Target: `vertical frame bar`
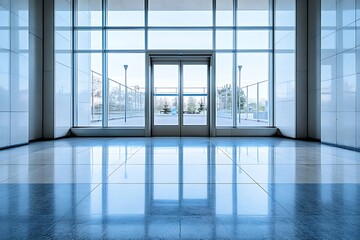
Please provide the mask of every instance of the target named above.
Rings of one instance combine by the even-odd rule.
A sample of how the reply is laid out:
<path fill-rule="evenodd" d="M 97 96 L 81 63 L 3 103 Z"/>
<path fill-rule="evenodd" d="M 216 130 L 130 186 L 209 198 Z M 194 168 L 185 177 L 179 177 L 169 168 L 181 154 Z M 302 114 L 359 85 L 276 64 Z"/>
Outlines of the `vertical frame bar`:
<path fill-rule="evenodd" d="M 210 136 L 216 136 L 216 88 L 215 67 L 215 55 L 214 52 L 210 58 L 209 57 L 208 70 L 208 116 L 209 122 L 208 120 L 209 132 Z"/>
<path fill-rule="evenodd" d="M 233 0 L 233 27 L 234 31 L 233 36 L 233 48 L 234 46 L 233 53 L 233 66 L 232 93 L 232 106 L 233 124 L 233 128 L 237 128 L 237 110 L 236 105 L 237 93 L 236 95 L 237 89 L 237 11 L 237 0 Z"/>
<path fill-rule="evenodd" d="M 146 67 L 145 74 L 145 116 L 144 114 L 145 120 L 145 136 L 151 136 L 153 119 L 152 114 L 153 109 L 151 109 L 152 103 L 152 89 L 153 83 L 152 68 L 150 56 L 148 53 L 148 0 L 144 0 L 144 4 L 145 30 L 145 57 L 146 55 L 145 64 L 145 69 Z"/>
<path fill-rule="evenodd" d="M 274 84 L 275 78 L 275 13 L 276 15 L 275 8 L 275 0 L 269 0 L 270 8 L 270 20 L 272 25 L 270 35 L 271 33 L 270 40 L 270 44 L 269 42 L 271 49 L 269 59 L 269 79 L 268 86 L 269 106 L 268 105 L 269 109 L 268 108 L 269 113 L 268 117 L 269 121 L 268 126 L 274 127 L 275 100 L 274 102 L 275 94 L 275 82 Z"/>
<path fill-rule="evenodd" d="M 152 136 L 153 127 L 154 123 L 154 115 L 152 107 L 154 103 L 153 104 L 154 98 L 153 100 L 154 82 L 154 68 L 153 63 L 149 54 L 148 53 L 146 59 L 148 66 L 147 72 L 148 76 L 148 81 L 146 81 L 145 100 L 147 103 L 144 110 L 148 112 L 145 115 L 146 118 L 147 116 L 149 121 L 145 121 L 149 126 L 145 130 L 148 135 L 146 136 Z"/>
<path fill-rule="evenodd" d="M 257 117 L 256 118 L 257 122 L 259 122 L 259 83 L 256 84 L 257 90 L 257 105 L 256 109 L 257 113 Z"/>
<path fill-rule="evenodd" d="M 108 87 L 107 66 L 107 53 L 106 55 L 107 44 L 106 39 L 107 41 L 107 33 L 105 28 L 106 24 L 107 6 L 107 0 L 102 0 L 102 72 L 103 70 L 102 79 L 102 103 L 103 107 L 102 112 L 102 127 L 104 128 L 108 127 L 108 98 L 107 100 L 108 94 Z"/>
<path fill-rule="evenodd" d="M 179 109 L 180 111 L 178 115 L 178 122 L 180 129 L 180 135 L 181 137 L 181 133 L 183 126 L 184 109 L 183 108 L 183 82 L 184 78 L 183 75 L 183 62 L 184 61 L 180 60 L 179 69 L 179 75 L 178 80 L 179 78 L 178 87 L 179 87 L 178 94 L 178 99 Z"/>
<path fill-rule="evenodd" d="M 77 45 L 77 41 L 75 29 L 75 23 L 77 23 L 77 0 L 73 0 L 72 9 L 72 74 L 73 78 L 72 87 L 72 127 L 74 127 L 78 126 L 78 108 L 77 106 L 78 100 L 77 91 L 78 93 L 77 82 L 77 55 L 75 54 L 75 50 Z"/>
<path fill-rule="evenodd" d="M 216 1 L 218 0 L 213 0 L 212 4 L 213 6 L 213 22 L 212 20 L 213 27 L 212 25 L 213 33 L 213 53 L 209 60 L 208 67 L 208 109 L 207 113 L 208 115 L 208 119 L 209 135 L 211 136 L 215 136 L 216 134 L 216 117 L 217 113 L 216 104 L 216 70 L 216 53 L 215 55 L 216 49 L 216 12 L 217 8 Z"/>

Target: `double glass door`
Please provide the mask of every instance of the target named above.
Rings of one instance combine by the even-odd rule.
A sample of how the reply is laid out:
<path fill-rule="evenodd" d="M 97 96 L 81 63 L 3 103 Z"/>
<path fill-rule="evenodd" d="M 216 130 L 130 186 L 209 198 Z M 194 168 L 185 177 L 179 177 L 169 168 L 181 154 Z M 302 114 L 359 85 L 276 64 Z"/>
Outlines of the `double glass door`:
<path fill-rule="evenodd" d="M 209 59 L 205 58 L 203 59 L 183 59 L 179 60 L 161 59 L 152 59 L 152 113 L 152 136 L 209 136 L 209 110 L 208 106 L 209 100 L 209 72 L 210 70 Z"/>

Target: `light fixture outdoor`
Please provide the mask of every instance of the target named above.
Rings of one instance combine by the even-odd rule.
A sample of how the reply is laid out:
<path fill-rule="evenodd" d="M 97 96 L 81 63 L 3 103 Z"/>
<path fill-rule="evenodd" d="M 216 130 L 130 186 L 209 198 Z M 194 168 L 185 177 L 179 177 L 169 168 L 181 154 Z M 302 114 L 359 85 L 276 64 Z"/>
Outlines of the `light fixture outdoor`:
<path fill-rule="evenodd" d="M 241 75 L 242 65 L 240 65 L 238 66 L 239 72 L 239 97 L 238 95 L 239 101 L 239 123 L 241 123 Z"/>
<path fill-rule="evenodd" d="M 126 123 L 127 119 L 127 73 L 128 65 L 124 65 L 125 73 L 125 109 L 124 120 Z"/>

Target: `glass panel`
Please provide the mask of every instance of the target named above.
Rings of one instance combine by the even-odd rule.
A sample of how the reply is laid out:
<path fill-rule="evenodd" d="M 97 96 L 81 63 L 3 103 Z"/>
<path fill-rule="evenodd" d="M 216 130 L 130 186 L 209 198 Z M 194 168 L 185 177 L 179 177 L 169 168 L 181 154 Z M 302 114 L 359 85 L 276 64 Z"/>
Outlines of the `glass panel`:
<path fill-rule="evenodd" d="M 238 65 L 237 72 L 237 81 L 239 87 L 237 93 L 238 97 L 237 104 L 237 118 L 239 126 L 265 126 L 269 125 L 268 112 L 269 97 L 268 96 L 269 74 L 269 70 L 270 54 L 266 53 L 238 53 L 237 58 Z M 239 65 L 242 68 L 239 70 Z"/>
<path fill-rule="evenodd" d="M 129 31 L 109 30 L 108 33 L 108 49 L 114 50 L 115 49 L 144 49 L 145 47 L 145 36 L 144 31 Z"/>
<path fill-rule="evenodd" d="M 269 26 L 271 25 L 270 10 L 270 0 L 238 0 L 238 5 L 237 22 L 238 26 Z"/>
<path fill-rule="evenodd" d="M 109 90 L 108 94 L 109 104 L 109 119 L 108 126 L 120 126 L 145 127 L 145 55 L 140 53 L 108 53 L 108 77 Z M 125 65 L 128 66 L 125 72 Z"/>
<path fill-rule="evenodd" d="M 276 34 L 275 37 L 276 49 L 279 50 L 285 50 L 294 49 L 295 47 L 296 40 L 295 39 L 295 30 L 291 31 L 287 30 L 290 28 L 286 28 L 286 30 L 279 30 L 282 28 L 277 28 Z M 335 45 L 334 43 L 334 47 L 335 49 Z"/>
<path fill-rule="evenodd" d="M 0 36 L 2 36 L 1 38 L 0 45 L 0 49 L 10 49 L 10 29 L 10 15 L 11 15 L 9 10 L 2 7 L 0 7 Z"/>
<path fill-rule="evenodd" d="M 180 1 L 168 0 L 149 0 L 149 26 L 212 26 L 212 0 L 184 0 Z"/>
<path fill-rule="evenodd" d="M 184 65 L 183 70 L 183 125 L 207 125 L 207 101 L 208 91 L 207 87 L 208 77 L 208 65 Z"/>
<path fill-rule="evenodd" d="M 268 49 L 270 48 L 270 44 L 269 40 L 270 36 L 270 32 L 265 30 L 261 31 L 255 31 L 252 30 L 248 31 L 237 31 L 237 49 Z"/>
<path fill-rule="evenodd" d="M 258 91 L 259 99 L 258 108 L 258 112 L 256 116 L 256 120 L 257 118 L 258 122 L 262 122 L 267 123 L 269 120 L 269 83 L 265 81 L 266 82 L 262 82 L 258 83 Z"/>
<path fill-rule="evenodd" d="M 232 96 L 233 62 L 233 53 L 220 53 L 216 55 L 216 111 L 217 109 L 216 116 L 216 126 L 233 126 L 232 103 Z"/>
<path fill-rule="evenodd" d="M 153 101 L 154 121 L 154 125 L 178 125 L 178 101 L 179 69 L 179 65 L 154 65 L 154 85 L 153 94 L 154 92 Z"/>
<path fill-rule="evenodd" d="M 77 18 L 76 25 L 79 26 L 101 26 L 102 24 L 102 0 L 77 0 Z"/>
<path fill-rule="evenodd" d="M 144 0 L 108 0 L 107 4 L 108 14 L 108 23 L 107 21 L 108 26 L 144 26 Z"/>
<path fill-rule="evenodd" d="M 77 50 L 101 50 L 102 48 L 102 32 L 100 31 L 86 31 L 81 30 L 77 31 Z"/>
<path fill-rule="evenodd" d="M 102 55 L 99 53 L 80 53 L 76 54 L 77 62 L 76 70 L 77 90 L 77 116 L 78 126 L 102 126 L 102 108 L 103 110 L 102 101 Z"/>
<path fill-rule="evenodd" d="M 216 3 L 216 26 L 233 26 L 233 0 L 217 0 Z"/>
<path fill-rule="evenodd" d="M 218 30 L 216 33 L 216 49 L 233 49 L 233 32 L 231 29 L 230 31 L 226 30 Z"/>
<path fill-rule="evenodd" d="M 296 23 L 295 24 L 296 18 L 295 12 L 296 10 L 296 1 L 294 0 L 277 0 L 276 3 L 275 20 L 276 24 L 276 28 L 281 27 L 294 27 Z M 331 21 L 334 25 L 335 27 L 336 23 L 336 18 Z M 336 5 L 335 3 L 335 7 L 336 9 Z M 324 14 L 320 15 L 323 16 L 323 15 Z"/>
<path fill-rule="evenodd" d="M 212 31 L 185 31 L 177 30 L 169 31 L 149 30 L 149 49 L 177 49 L 175 50 L 182 49 L 212 49 Z"/>

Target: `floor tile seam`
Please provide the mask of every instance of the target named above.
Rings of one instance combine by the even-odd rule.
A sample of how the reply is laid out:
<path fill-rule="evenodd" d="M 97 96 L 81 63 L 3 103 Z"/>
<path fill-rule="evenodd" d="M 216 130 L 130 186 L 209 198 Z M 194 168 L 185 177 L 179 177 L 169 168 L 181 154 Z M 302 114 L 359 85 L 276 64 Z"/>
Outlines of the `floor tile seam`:
<path fill-rule="evenodd" d="M 89 164 L 83 163 L 79 164 L 67 163 L 62 163 L 60 164 L 6 164 L 9 166 L 32 166 L 36 165 L 51 166 L 68 166 L 70 165 L 75 166 L 79 165 L 86 166 L 96 166 L 113 165 L 118 165 L 123 163 L 117 163 L 101 164 Z M 0 164 L 0 168 L 2 165 L 6 165 L 4 164 Z M 130 165 L 134 165 L 136 164 L 132 164 Z"/>
<path fill-rule="evenodd" d="M 228 155 L 230 154 L 226 154 L 228 153 L 223 150 L 224 149 L 219 148 L 233 163 L 234 164 L 238 167 L 243 171 L 244 171 L 247 176 L 256 184 L 259 184 L 254 180 L 256 179 L 254 179 L 240 166 Z"/>
<path fill-rule="evenodd" d="M 76 156 L 79 154 L 84 152 L 87 151 L 93 147 L 87 147 L 87 148 L 80 151 L 76 153 Z"/>
<path fill-rule="evenodd" d="M 139 182 L 135 182 L 131 183 L 127 182 L 128 183 L 111 182 L 113 183 L 100 183 L 103 185 L 180 185 L 178 184 L 187 185 L 258 185 L 255 183 L 245 183 L 247 182 L 241 183 L 201 183 L 162 183 L 164 182 L 159 183 L 149 182 L 150 183 Z M 92 184 L 90 183 L 67 183 L 70 184 Z M 95 184 L 100 184 L 98 183 L 92 183 Z M 12 182 L 11 184 L 13 184 Z"/>
<path fill-rule="evenodd" d="M 289 214 L 291 214 L 288 210 L 283 207 L 285 206 L 283 206 L 268 193 L 258 182 L 247 173 L 247 171 L 246 171 L 235 162 L 232 159 L 229 155 L 225 153 L 221 148 L 219 148 L 222 152 L 232 160 L 237 166 L 238 167 L 253 181 L 254 181 L 254 183 L 258 186 L 272 199 L 286 212 Z"/>
<path fill-rule="evenodd" d="M 218 149 L 226 156 L 234 163 L 236 164 L 236 161 L 235 163 L 231 156 L 229 156 L 229 154 L 225 151 L 219 147 L 217 146 Z"/>
<path fill-rule="evenodd" d="M 130 159 L 139 151 L 141 150 L 139 149 L 141 149 L 145 146 L 142 146 L 133 153 L 123 162 L 106 177 L 106 181 L 108 181 L 109 178 L 119 169 Z"/>
<path fill-rule="evenodd" d="M 346 163 L 348 164 L 334 163 L 336 164 L 328 163 L 323 164 L 318 163 L 314 163 L 288 164 L 284 163 L 278 164 L 247 164 L 242 163 L 236 165 L 243 166 L 295 166 L 293 165 L 298 166 L 302 165 L 307 166 L 315 166 L 313 165 L 320 166 L 356 166 L 360 165 L 360 163 L 358 164 Z M 37 165 L 50 166 L 54 166 L 58 165 L 62 166 L 73 165 L 87 165 L 92 166 L 103 165 L 105 164 L 97 163 L 94 164 L 90 163 L 58 163 L 54 164 L 44 163 L 37 163 L 27 164 L 21 163 L 17 164 L 13 163 L 9 164 L 1 164 L 0 162 L 0 167 L 3 166 L 32 166 Z M 193 165 L 197 166 L 208 165 L 222 165 L 220 166 L 229 165 L 233 165 L 233 160 L 232 163 L 218 163 L 212 164 L 204 163 L 205 164 L 198 163 L 200 164 L 193 163 L 187 164 L 189 163 L 184 163 L 181 165 L 188 165 L 192 166 Z M 174 165 L 178 165 L 180 164 L 154 163 L 128 163 L 127 165 L 137 166 L 142 165 L 170 165 L 168 166 Z M 105 165 L 117 165 L 125 163 L 125 162 L 118 163 L 114 162 L 112 163 L 108 163 Z"/>
<path fill-rule="evenodd" d="M 68 163 L 54 164 L 50 164 L 44 163 L 40 164 L 0 164 L 0 168 L 2 166 L 65 166 L 74 165 L 91 166 L 95 166 L 114 165 L 121 165 L 125 163 L 126 162 L 120 162 L 122 163 L 117 163 L 99 164 L 101 163 L 93 164 L 82 163 L 76 164 Z M 145 166 L 150 165 L 155 166 L 159 165 L 168 166 L 177 166 L 180 164 L 174 164 L 158 163 L 154 164 L 152 163 L 146 164 L 148 163 L 142 164 L 144 163 L 127 163 L 127 166 Z M 180 165 L 187 166 L 207 166 L 209 165 L 214 166 L 212 165 L 226 166 L 233 165 L 233 163 L 226 164 L 226 163 L 206 164 L 190 164 L 184 163 Z M 250 165 L 257 166 L 256 164 L 247 164 L 245 165 Z M 262 166 L 266 166 L 268 165 L 264 165 Z"/>
<path fill-rule="evenodd" d="M 239 164 L 233 161 L 236 165 L 242 169 L 246 174 L 247 175 L 256 183 L 259 184 L 263 184 L 261 183 L 259 183 L 248 174 Z M 226 156 L 232 160 L 232 159 L 224 150 L 219 147 L 219 148 Z M 300 164 L 308 167 L 313 165 L 315 164 L 313 164 Z M 330 177 L 333 175 L 327 174 L 326 175 L 326 176 Z M 348 164 L 351 165 L 356 166 L 359 164 Z M 347 165 L 345 164 L 338 164 L 341 166 Z M 329 164 L 330 166 L 334 164 Z M 246 166 L 250 166 L 252 165 L 248 165 Z M 262 187 L 260 185 L 258 186 Z M 321 165 L 323 164 L 318 164 Z M 253 166 L 255 166 L 254 164 Z M 264 166 L 266 166 L 265 164 Z M 291 166 L 290 164 L 289 166 Z"/>
<path fill-rule="evenodd" d="M 322 157 L 327 158 L 329 157 L 334 158 L 332 157 L 336 158 L 339 158 L 349 160 L 354 160 L 354 158 L 341 156 L 328 154 L 324 153 L 328 156 L 322 156 L 322 154 L 319 156 L 317 156 L 321 158 Z M 286 157 L 288 157 L 289 154 L 277 153 L 276 152 L 275 156 Z M 317 159 L 314 157 L 311 158 L 314 159 L 314 158 Z M 296 156 L 299 157 L 301 156 Z M 302 157 L 304 157 L 303 155 Z"/>
<path fill-rule="evenodd" d="M 126 162 L 126 160 L 122 163 L 105 178 L 107 179 L 116 171 Z M 0 180 L 0 184 L 2 184 L 7 181 L 11 181 L 11 180 L 16 178 L 17 176 L 18 178 L 18 175 L 16 176 L 5 179 L 1 181 Z M 31 170 L 30 172 L 41 169 L 48 166 L 52 166 L 50 165 L 46 165 L 40 164 L 38 165 L 42 165 L 42 166 L 36 169 Z M 128 157 L 128 159 L 132 158 L 142 147 L 140 147 L 140 148 Z M 101 181 L 99 182 L 91 182 L 94 184 L 100 184 L 103 182 Z M 42 184 L 51 184 L 49 183 L 39 183 Z M 74 165 L 72 164 L 67 164 L 70 165 Z M 52 183 L 55 184 L 57 183 Z M 15 182 L 14 184 L 16 184 Z M 24 184 L 26 184 L 25 182 Z"/>
<path fill-rule="evenodd" d="M 206 164 L 208 163 L 200 164 L 183 164 L 185 163 L 180 164 L 178 163 L 174 164 L 156 163 L 157 164 L 151 163 L 146 164 L 136 163 L 138 164 L 127 163 L 127 166 L 180 166 L 178 165 L 185 166 L 217 166 L 215 165 L 222 166 L 232 166 L 233 164 L 234 163 L 224 164 Z M 110 165 L 116 165 L 114 164 L 107 164 Z M 82 164 L 85 165 L 87 164 Z M 100 165 L 102 164 L 97 164 Z"/>
<path fill-rule="evenodd" d="M 285 184 L 302 185 L 314 184 L 321 185 L 325 185 L 323 184 L 331 185 L 336 184 L 340 185 L 342 184 L 346 185 L 347 184 L 356 185 L 360 185 L 360 181 L 349 181 L 345 182 L 337 181 L 327 181 L 317 182 L 311 181 L 307 182 L 303 181 L 291 182 L 280 181 L 276 182 L 272 181 L 273 182 L 266 182 L 260 181 L 259 184 Z"/>
<path fill-rule="evenodd" d="M 6 179 L 2 181 L 0 181 L 0 184 L 2 184 L 7 181 L 12 181 L 10 180 L 14 179 L 20 175 L 22 174 L 18 174 L 17 176 L 11 177 Z M 47 165 L 42 165 L 41 167 L 34 169 L 30 170 L 30 172 L 32 172 L 43 168 Z M 16 184 L 15 182 L 14 184 Z"/>
<path fill-rule="evenodd" d="M 53 223 L 53 224 L 46 229 L 46 231 L 50 231 L 50 230 L 55 228 L 58 223 L 59 222 L 66 221 L 67 218 L 66 217 L 68 214 L 69 213 L 75 210 L 78 205 L 86 198 L 96 189 L 102 184 L 100 183 L 99 183 L 93 188 L 92 188 L 90 192 L 89 192 L 83 197 L 73 206 L 61 216 L 59 218 L 58 222 Z"/>
<path fill-rule="evenodd" d="M 268 182 L 270 181 L 248 182 L 239 182 L 235 183 L 229 182 L 210 182 L 212 183 L 204 182 L 188 182 L 184 183 L 174 182 L 119 182 L 104 182 L 100 180 L 91 182 L 89 181 L 60 181 L 56 182 L 52 181 L 43 182 L 45 181 L 39 182 L 34 181 L 30 182 L 5 182 L 11 180 L 0 181 L 0 185 L 42 185 L 57 184 L 61 185 L 78 184 L 106 184 L 129 185 L 142 185 L 146 184 L 157 185 L 177 185 L 181 184 L 186 185 L 235 185 L 233 184 L 240 185 L 250 185 L 281 184 L 305 185 L 316 185 L 314 184 L 321 185 L 360 185 L 360 181 L 327 181 L 319 182 L 311 181 L 307 182 L 303 181 L 293 182 L 287 181 L 281 181 L 273 182 L 275 181 Z"/>
<path fill-rule="evenodd" d="M 275 203 L 279 205 L 289 216 L 291 216 L 291 212 L 289 211 L 279 202 L 271 195 L 269 193 L 266 189 L 261 186 L 261 183 L 260 183 L 256 181 L 251 177 L 250 176 L 247 172 L 240 167 L 245 173 L 246 174 L 254 181 L 255 181 L 256 185 L 260 187 L 266 194 L 266 195 L 274 201 L 275 201 Z"/>
<path fill-rule="evenodd" d="M 324 163 L 326 164 L 320 163 L 308 163 L 292 164 L 288 163 L 288 164 L 283 163 L 279 164 L 244 164 L 242 163 L 237 165 L 246 166 L 356 166 L 360 165 L 360 163 L 358 164 L 354 164 L 350 163 L 346 164 L 338 163 L 333 164 L 331 163 Z"/>

